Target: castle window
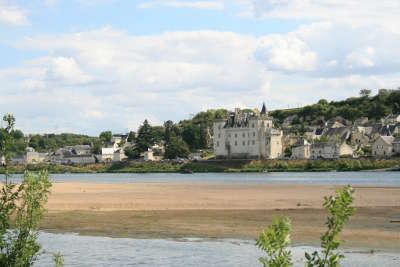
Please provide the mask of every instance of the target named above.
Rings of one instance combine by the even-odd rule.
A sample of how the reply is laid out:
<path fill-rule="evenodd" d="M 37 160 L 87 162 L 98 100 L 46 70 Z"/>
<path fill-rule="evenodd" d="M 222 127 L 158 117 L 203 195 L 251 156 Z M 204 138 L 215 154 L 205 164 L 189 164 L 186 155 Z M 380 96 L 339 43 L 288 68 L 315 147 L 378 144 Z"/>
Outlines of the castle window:
<path fill-rule="evenodd" d="M 253 137 L 257 136 L 256 135 L 254 131 L 253 133 Z"/>
<path fill-rule="evenodd" d="M 218 127 L 219 131 L 221 129 L 221 125 L 219 125 Z"/>
<path fill-rule="evenodd" d="M 253 139 L 252 144 L 255 145 L 255 141 Z"/>
<path fill-rule="evenodd" d="M 245 141 L 242 142 L 243 146 L 247 145 L 246 144 Z"/>
<path fill-rule="evenodd" d="M 219 142 L 217 140 L 217 147 L 219 147 Z"/>
<path fill-rule="evenodd" d="M 237 138 L 237 133 L 235 133 L 235 138 Z"/>
<path fill-rule="evenodd" d="M 235 146 L 237 146 L 237 141 L 235 141 Z"/>
<path fill-rule="evenodd" d="M 255 128 L 255 124 L 253 122 L 252 124 L 252 128 Z"/>
<path fill-rule="evenodd" d="M 221 138 L 221 134 L 218 134 L 218 138 Z"/>
<path fill-rule="evenodd" d="M 248 142 L 248 145 L 250 145 L 250 139 Z"/>
<path fill-rule="evenodd" d="M 245 133 L 244 134 L 243 132 L 242 137 L 245 138 Z"/>

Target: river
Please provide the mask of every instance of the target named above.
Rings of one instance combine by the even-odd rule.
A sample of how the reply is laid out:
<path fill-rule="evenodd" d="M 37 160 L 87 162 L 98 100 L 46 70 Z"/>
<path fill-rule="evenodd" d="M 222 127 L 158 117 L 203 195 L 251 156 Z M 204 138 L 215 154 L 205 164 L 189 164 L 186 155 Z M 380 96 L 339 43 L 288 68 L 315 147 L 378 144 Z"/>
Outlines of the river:
<path fill-rule="evenodd" d="M 261 173 L 201 173 L 189 174 L 167 173 L 151 173 L 147 174 L 127 173 L 109 173 L 87 174 L 52 174 L 51 177 L 53 182 L 74 182 L 107 183 L 147 183 L 192 182 L 223 183 L 240 183 L 263 184 L 304 184 L 327 185 L 345 185 L 349 184 L 353 185 L 376 186 L 400 186 L 400 172 L 381 172 L 366 171 L 362 172 L 283 172 Z M 14 175 L 12 179 L 15 182 L 20 181 L 22 175 Z"/>

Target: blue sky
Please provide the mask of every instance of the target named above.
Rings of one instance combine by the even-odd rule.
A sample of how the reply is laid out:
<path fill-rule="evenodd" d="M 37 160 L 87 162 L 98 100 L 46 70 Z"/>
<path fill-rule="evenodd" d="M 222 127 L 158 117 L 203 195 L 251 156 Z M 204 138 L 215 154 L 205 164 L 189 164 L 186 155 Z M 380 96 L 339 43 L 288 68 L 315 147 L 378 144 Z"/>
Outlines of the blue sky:
<path fill-rule="evenodd" d="M 270 109 L 292 107 L 312 103 L 322 98 L 334 100 L 356 95 L 362 87 L 376 91 L 380 88 L 397 88 L 400 84 L 400 18 L 400 3 L 395 0 L 372 1 L 334 0 L 203 0 L 124 1 L 120 0 L 34 0 L 16 1 L 0 0 L 0 94 L 0 113 L 13 112 L 17 118 L 17 126 L 25 132 L 74 132 L 95 135 L 106 128 L 116 132 L 135 130 L 145 118 L 157 125 L 168 119 L 177 120 L 188 118 L 191 114 L 210 108 L 257 107 L 264 101 Z"/>

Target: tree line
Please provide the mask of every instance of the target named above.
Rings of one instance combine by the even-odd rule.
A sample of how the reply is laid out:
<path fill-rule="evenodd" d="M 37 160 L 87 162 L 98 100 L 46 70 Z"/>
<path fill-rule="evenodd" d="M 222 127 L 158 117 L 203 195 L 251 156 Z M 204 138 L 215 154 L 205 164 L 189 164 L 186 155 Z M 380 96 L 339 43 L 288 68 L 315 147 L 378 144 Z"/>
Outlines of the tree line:
<path fill-rule="evenodd" d="M 290 116 L 296 115 L 293 124 L 299 124 L 304 123 L 310 125 L 315 125 L 319 124 L 321 120 L 328 120 L 335 117 L 340 116 L 347 120 L 352 121 L 362 117 L 367 117 L 373 120 L 378 120 L 390 114 L 400 114 L 400 88 L 396 89 L 380 89 L 377 95 L 371 97 L 371 90 L 365 89 L 361 89 L 359 97 L 353 97 L 340 101 L 333 101 L 329 102 L 323 98 L 315 104 L 293 109 L 277 110 L 270 112 L 270 115 L 274 117 L 278 124 L 282 124 L 285 119 Z"/>

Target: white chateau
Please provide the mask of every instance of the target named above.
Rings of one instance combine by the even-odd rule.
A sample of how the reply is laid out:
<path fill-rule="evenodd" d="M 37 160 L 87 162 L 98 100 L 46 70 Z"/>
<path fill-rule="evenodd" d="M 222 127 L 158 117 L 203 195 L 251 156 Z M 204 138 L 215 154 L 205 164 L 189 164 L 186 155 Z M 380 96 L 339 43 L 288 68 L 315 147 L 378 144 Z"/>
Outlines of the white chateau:
<path fill-rule="evenodd" d="M 280 158 L 282 155 L 282 140 L 283 134 L 281 130 L 275 129 L 273 127 L 273 118 L 269 116 L 264 103 L 263 103 L 262 111 L 260 112 L 256 109 L 251 112 L 242 111 L 238 108 L 235 109 L 235 112 L 231 112 L 227 119 L 215 120 L 213 127 L 213 140 L 214 150 L 217 158 L 262 158 L 269 159 Z"/>

